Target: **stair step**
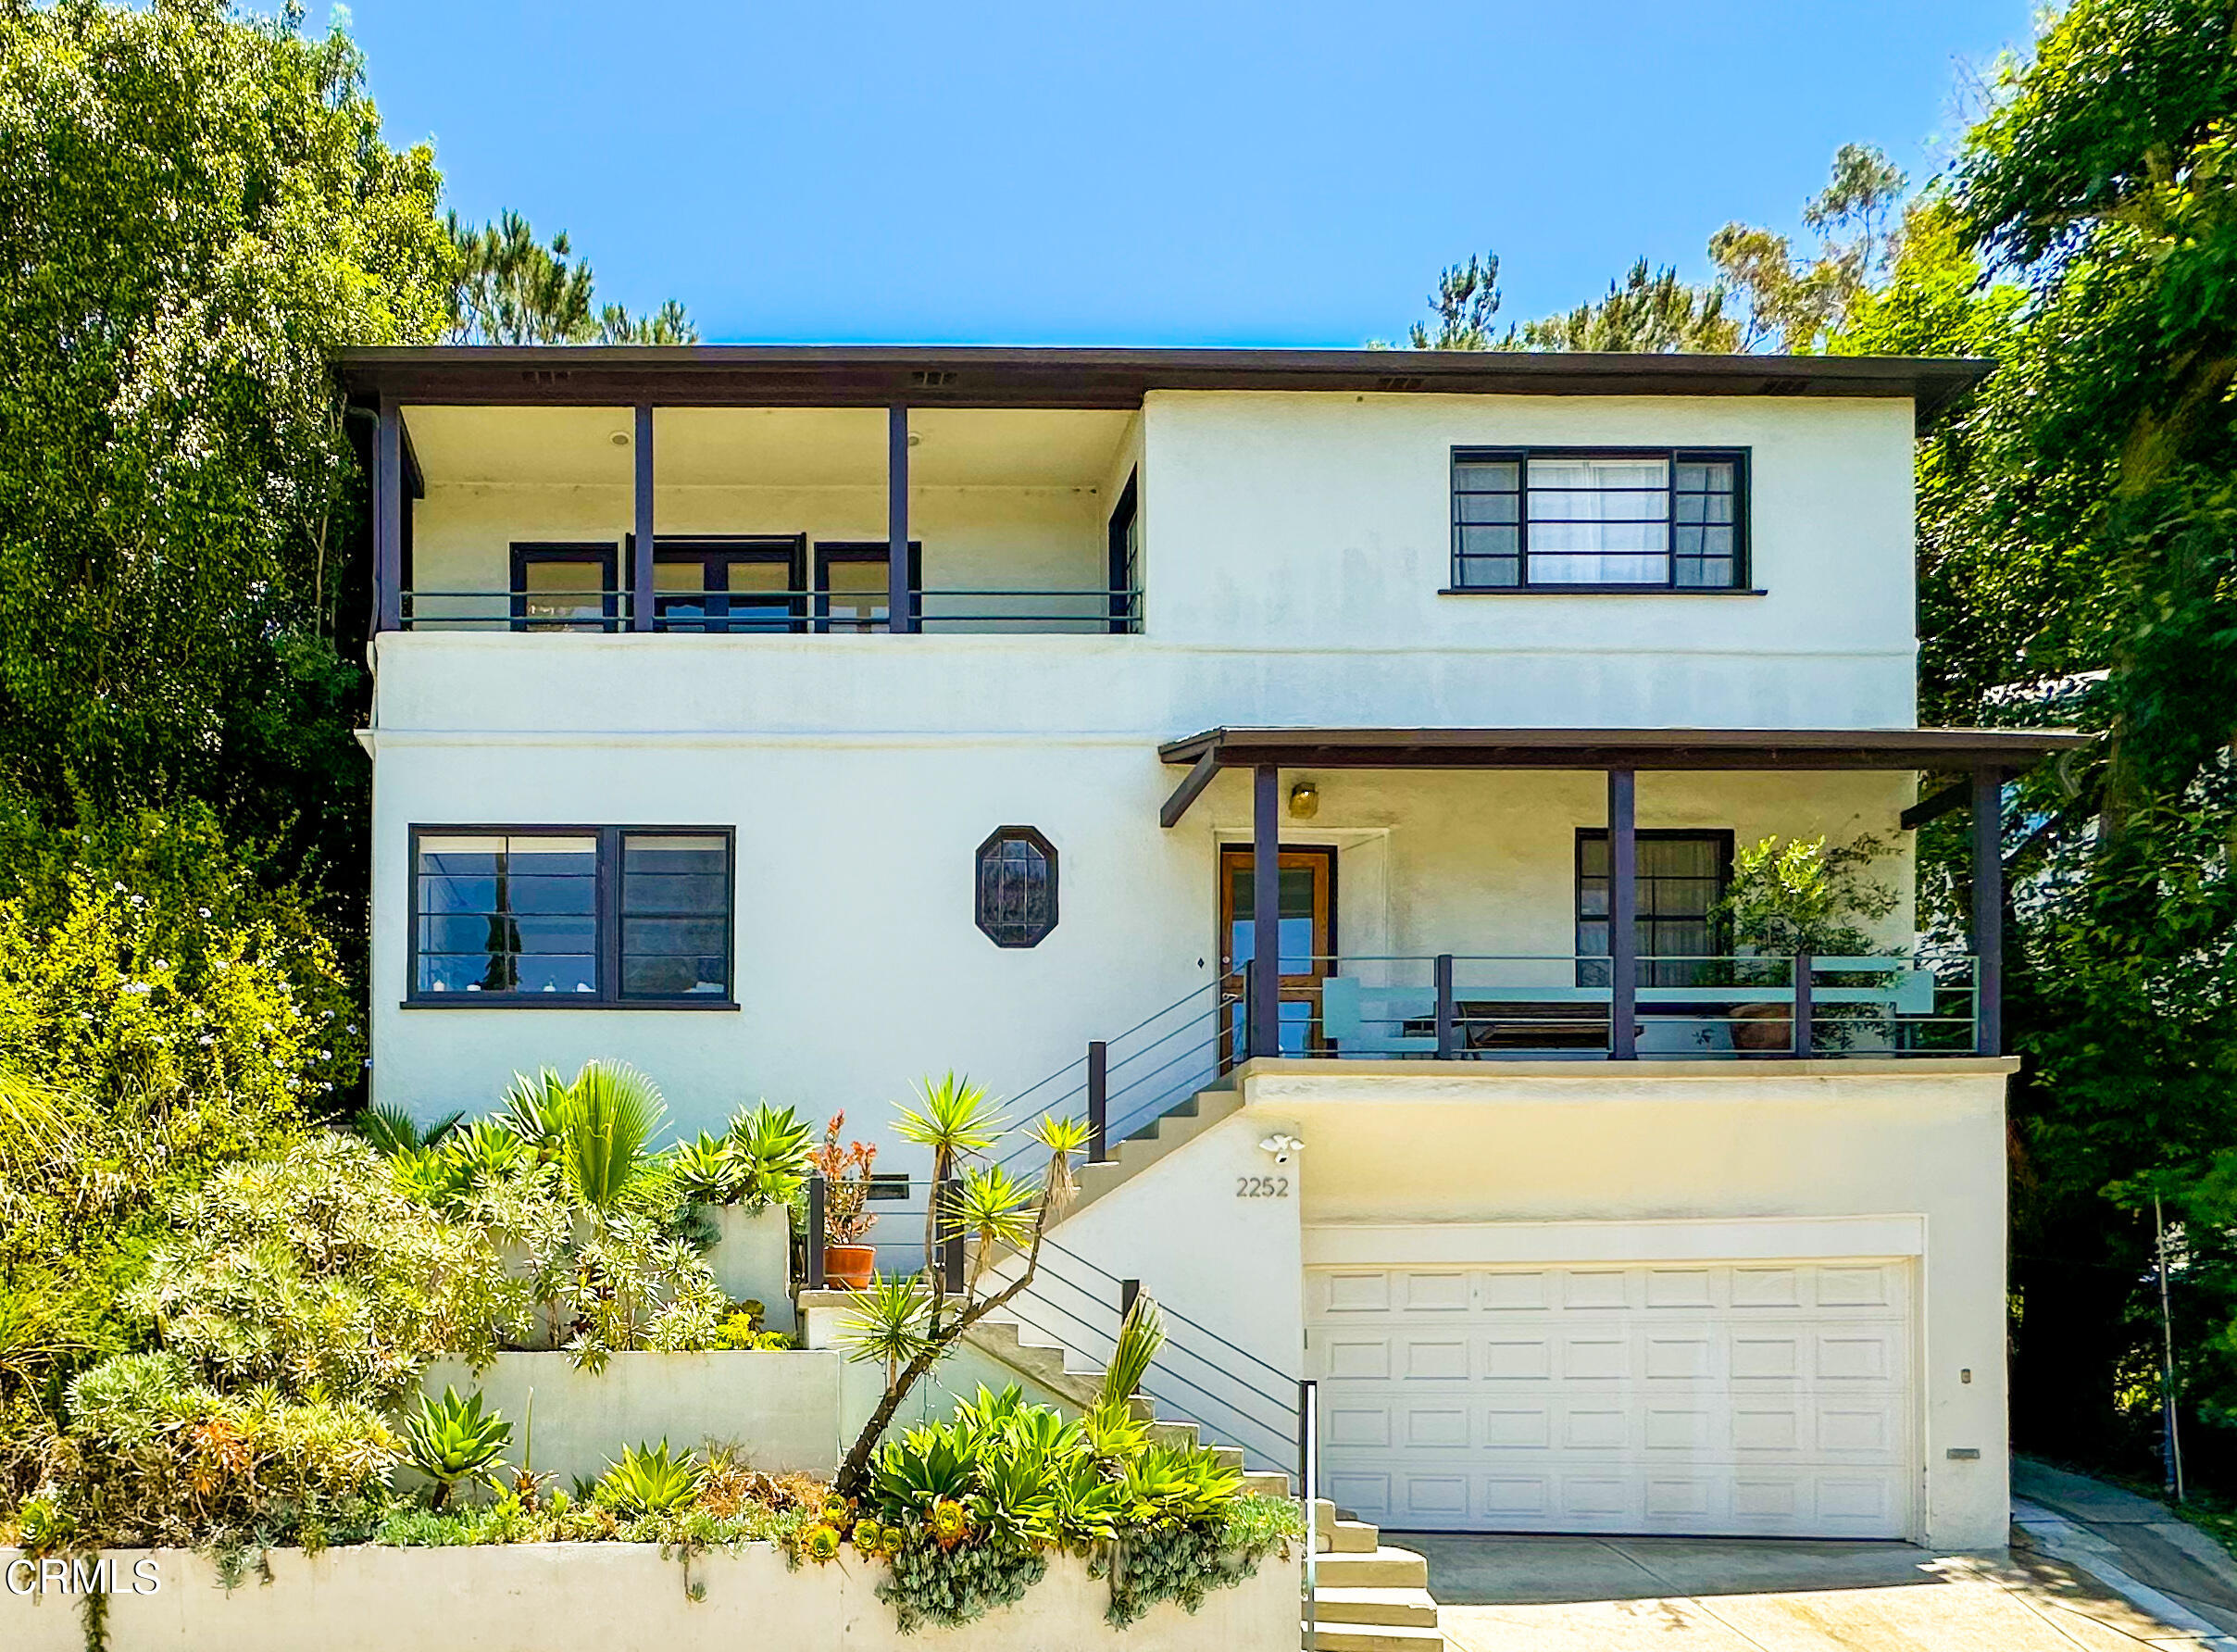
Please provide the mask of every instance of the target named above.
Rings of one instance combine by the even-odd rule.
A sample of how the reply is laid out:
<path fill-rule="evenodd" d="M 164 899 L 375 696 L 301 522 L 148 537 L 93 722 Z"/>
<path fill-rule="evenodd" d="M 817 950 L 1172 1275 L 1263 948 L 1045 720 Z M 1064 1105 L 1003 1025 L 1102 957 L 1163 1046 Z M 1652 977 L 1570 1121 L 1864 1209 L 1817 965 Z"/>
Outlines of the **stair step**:
<path fill-rule="evenodd" d="M 1330 1544 L 1328 1552 L 1339 1554 L 1373 1554 L 1381 1547 L 1379 1529 L 1374 1525 L 1356 1521 L 1338 1520 L 1325 1529 Z"/>
<path fill-rule="evenodd" d="M 1315 1593 L 1315 1617 L 1324 1630 L 1334 1624 L 1437 1627 L 1439 1621 L 1439 1607 L 1425 1588 L 1339 1588 L 1321 1587 Z"/>
<path fill-rule="evenodd" d="M 1246 1459 L 1243 1452 L 1237 1448 L 1215 1446 L 1210 1448 L 1215 1461 L 1220 1467 L 1241 1471 L 1244 1467 Z"/>
<path fill-rule="evenodd" d="M 1380 1546 L 1368 1553 L 1327 1553 L 1319 1556 L 1316 1563 L 1318 1583 L 1324 1587 L 1349 1588 L 1427 1588 L 1428 1564 L 1418 1553 L 1393 1547 Z"/>
<path fill-rule="evenodd" d="M 1434 1626 L 1322 1624 L 1316 1625 L 1315 1643 L 1318 1652 L 1443 1652 L 1446 1643 L 1442 1630 Z"/>
<path fill-rule="evenodd" d="M 1292 1495 L 1289 1474 L 1279 1472 L 1260 1471 L 1245 1473 L 1243 1477 L 1243 1489 L 1246 1494 L 1284 1499 Z"/>

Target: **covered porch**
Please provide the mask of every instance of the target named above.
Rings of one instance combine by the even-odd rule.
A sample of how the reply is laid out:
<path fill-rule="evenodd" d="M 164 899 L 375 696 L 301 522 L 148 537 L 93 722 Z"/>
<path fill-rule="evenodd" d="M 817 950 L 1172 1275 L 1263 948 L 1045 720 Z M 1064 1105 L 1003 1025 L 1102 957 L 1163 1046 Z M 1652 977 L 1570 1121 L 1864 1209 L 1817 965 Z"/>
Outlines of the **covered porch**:
<path fill-rule="evenodd" d="M 2016 773 L 2084 738 L 2064 730 L 1654 730 L 1218 728 L 1160 747 L 1162 761 L 1187 770 L 1160 812 L 1166 829 L 1177 826 L 1225 770 L 1248 772 L 1251 802 L 1248 837 L 1221 846 L 1220 1054 L 1227 1064 L 1256 1057 L 1441 1060 L 1963 1057 L 2001 1054 L 2002 786 Z M 1575 933 L 1556 949 L 1517 948 L 1512 924 L 1438 928 L 1443 946 L 1334 944 L 1334 923 L 1317 921 L 1314 854 L 1290 841 L 1298 809 L 1321 782 L 1355 770 L 1466 772 L 1537 771 L 1540 781 L 1592 774 L 1606 797 L 1602 826 L 1577 832 Z M 1825 776 L 1824 790 L 1875 776 L 1945 776 L 1916 803 L 1884 802 L 1891 835 L 1959 807 L 1973 811 L 1972 934 L 1964 947 L 1921 948 L 1901 922 L 1868 952 L 1776 954 L 1719 945 L 1706 915 L 1716 890 L 1714 833 L 1641 830 L 1640 781 L 1694 790 L 1717 776 Z M 1910 798 L 1907 782 L 1878 797 Z M 1728 869 L 1732 833 L 1721 833 Z"/>

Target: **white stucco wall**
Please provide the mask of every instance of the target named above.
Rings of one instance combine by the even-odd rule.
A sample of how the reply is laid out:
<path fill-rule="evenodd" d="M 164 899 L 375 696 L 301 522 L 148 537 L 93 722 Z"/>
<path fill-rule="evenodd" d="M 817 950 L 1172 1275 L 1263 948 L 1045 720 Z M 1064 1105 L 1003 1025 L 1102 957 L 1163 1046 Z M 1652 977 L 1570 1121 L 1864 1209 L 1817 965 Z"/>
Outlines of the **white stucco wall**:
<path fill-rule="evenodd" d="M 852 1558 L 793 1571 L 769 1544 L 675 1558 L 648 1544 L 570 1544 L 446 1548 L 336 1547 L 310 1557 L 296 1549 L 269 1550 L 271 1582 L 251 1580 L 226 1591 L 209 1558 L 181 1549 L 107 1551 L 120 1583 L 108 1601 L 111 1645 L 133 1652 L 390 1652 L 398 1647 L 460 1647 L 481 1652 L 602 1652 L 650 1646 L 687 1652 L 748 1646 L 817 1652 L 1024 1652 L 1081 1646 L 1138 1652 L 1288 1652 L 1298 1644 L 1298 1560 L 1270 1555 L 1243 1584 L 1211 1593 L 1194 1615 L 1163 1602 L 1125 1632 L 1104 1623 L 1108 1582 L 1089 1577 L 1084 1560 L 1053 1555 L 1046 1577 L 1018 1602 L 958 1629 L 928 1627 L 903 1637 L 890 1607 L 873 1593 L 889 1569 Z M 0 1593 L 0 1644 L 14 1652 L 77 1652 L 86 1645 L 80 1596 L 58 1585 L 47 1593 Z M 129 1592 L 143 1559 L 156 1586 Z M 0 1548 L 0 1575 L 19 1560 L 19 1550 Z"/>
<path fill-rule="evenodd" d="M 2001 1546 L 2009 1516 L 2005 1370 L 2006 1155 L 2004 1092 L 2010 1061 L 1956 1060 L 1787 1064 L 1639 1063 L 1635 1071 L 1526 1062 L 1459 1070 L 1406 1064 L 1255 1063 L 1244 1079 L 1245 1120 L 1295 1131 L 1306 1142 L 1299 1211 L 1305 1264 L 1445 1261 L 1799 1260 L 1833 1255 L 1916 1257 L 1922 1283 L 1917 1336 L 1923 1542 L 1949 1549 Z M 1130 1183 L 1107 1199 L 1148 1232 L 1198 1216 Z M 1978 1459 L 1951 1459 L 1951 1449 L 1978 1450 Z"/>

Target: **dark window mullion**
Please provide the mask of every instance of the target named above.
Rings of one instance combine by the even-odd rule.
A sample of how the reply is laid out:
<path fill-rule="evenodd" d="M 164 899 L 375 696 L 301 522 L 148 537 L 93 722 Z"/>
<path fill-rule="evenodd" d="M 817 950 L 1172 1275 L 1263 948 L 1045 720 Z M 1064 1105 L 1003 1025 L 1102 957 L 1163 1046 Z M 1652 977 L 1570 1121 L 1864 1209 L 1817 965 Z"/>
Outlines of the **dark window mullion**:
<path fill-rule="evenodd" d="M 623 832 L 618 828 L 600 828 L 597 861 L 597 1001 L 613 1002 L 621 999 L 620 948 L 621 866 Z"/>

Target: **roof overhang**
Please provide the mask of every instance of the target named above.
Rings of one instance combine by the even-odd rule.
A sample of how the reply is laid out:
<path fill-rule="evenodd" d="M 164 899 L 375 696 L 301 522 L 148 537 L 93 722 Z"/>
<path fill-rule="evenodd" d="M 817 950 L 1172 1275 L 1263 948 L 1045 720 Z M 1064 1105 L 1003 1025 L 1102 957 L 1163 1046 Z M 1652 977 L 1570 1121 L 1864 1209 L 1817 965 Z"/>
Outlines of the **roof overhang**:
<path fill-rule="evenodd" d="M 1161 813 L 1162 824 L 1173 826 L 1222 768 L 1650 770 L 2020 770 L 2051 755 L 2083 747 L 2092 737 L 2079 731 L 1952 728 L 1856 730 L 1354 728 L 1219 728 L 1160 745 L 1160 761 L 1192 768 Z"/>
<path fill-rule="evenodd" d="M 1361 394 L 1873 397 L 1912 400 L 1921 420 L 1981 381 L 1995 364 L 1973 358 L 1304 349 L 720 345 L 628 346 L 432 345 L 354 348 L 340 352 L 338 369 L 352 394 L 430 405 L 912 406 L 1129 407 L 1156 390 L 1352 392 Z"/>

